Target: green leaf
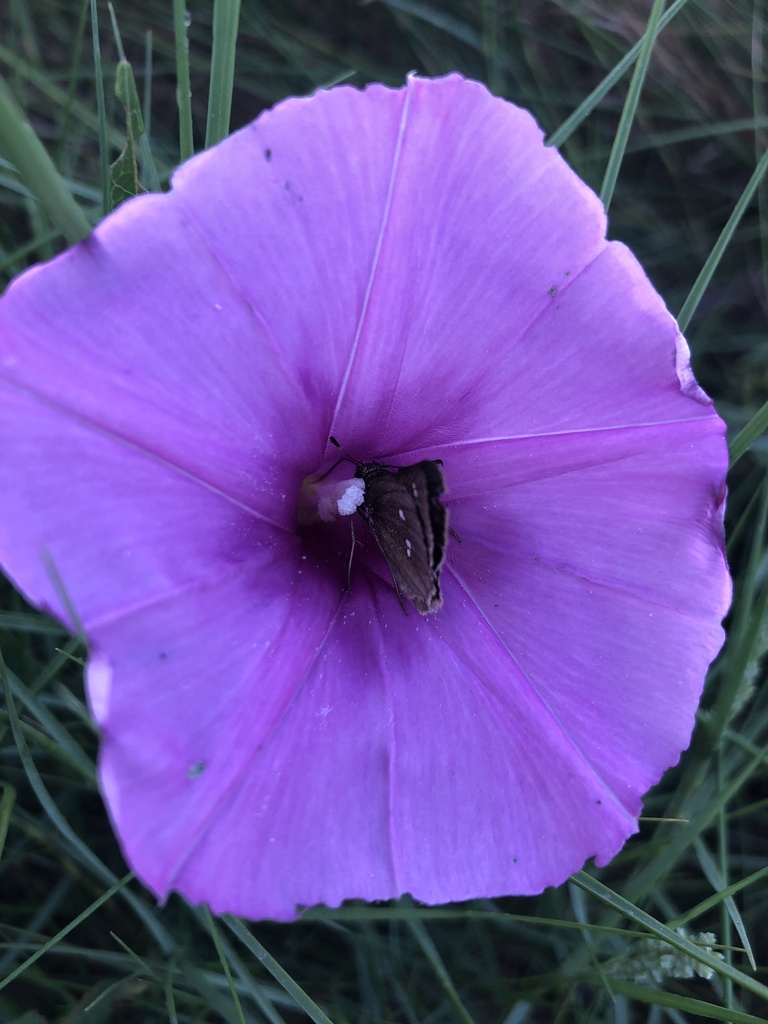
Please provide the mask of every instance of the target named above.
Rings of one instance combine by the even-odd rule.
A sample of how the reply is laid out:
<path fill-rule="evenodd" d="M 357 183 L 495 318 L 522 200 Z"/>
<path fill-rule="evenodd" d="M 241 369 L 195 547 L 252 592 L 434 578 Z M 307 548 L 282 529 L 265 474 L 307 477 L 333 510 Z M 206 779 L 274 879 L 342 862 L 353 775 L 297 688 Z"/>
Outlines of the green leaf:
<path fill-rule="evenodd" d="M 114 209 L 126 199 L 148 191 L 140 182 L 136 155 L 138 140 L 144 132 L 144 128 L 139 97 L 131 65 L 127 60 L 121 60 L 117 66 L 115 90 L 116 95 L 125 108 L 126 116 L 126 142 L 123 151 L 110 167 L 109 179 L 110 187 L 110 209 Z"/>

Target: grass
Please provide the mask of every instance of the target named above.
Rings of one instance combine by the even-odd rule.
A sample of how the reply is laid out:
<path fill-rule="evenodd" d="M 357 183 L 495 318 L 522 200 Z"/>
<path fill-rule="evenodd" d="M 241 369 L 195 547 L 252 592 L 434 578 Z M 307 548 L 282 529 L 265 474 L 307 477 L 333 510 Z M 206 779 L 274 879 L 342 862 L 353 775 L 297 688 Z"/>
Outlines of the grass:
<path fill-rule="evenodd" d="M 447 1022 L 758 1021 L 768 1016 L 768 699 L 763 666 L 768 641 L 766 567 L 768 376 L 768 210 L 764 0 L 687 0 L 653 5 L 654 29 L 642 43 L 652 5 L 591 0 L 515 4 L 492 0 L 400 0 L 354 5 L 337 0 L 271 0 L 209 5 L 160 0 L 115 4 L 115 21 L 137 91 L 126 109 L 115 97 L 120 51 L 107 6 L 87 0 L 12 0 L 0 9 L 0 69 L 8 87 L 0 96 L 0 271 L 8 279 L 83 235 L 114 199 L 108 171 L 120 151 L 135 143 L 142 187 L 162 187 L 177 162 L 284 96 L 343 81 L 400 83 L 412 68 L 429 75 L 457 69 L 532 110 L 575 169 L 610 201 L 611 235 L 630 244 L 686 330 L 697 376 L 729 424 L 732 458 L 728 526 L 735 594 L 726 649 L 712 669 L 694 740 L 682 761 L 647 798 L 641 832 L 605 870 L 586 869 L 564 886 L 541 895 L 426 909 L 410 902 L 312 911 L 293 926 L 212 918 L 174 896 L 160 909 L 126 870 L 96 788 L 97 738 L 85 706 L 82 685 L 83 646 L 3 585 L 0 611 L 5 707 L 0 714 L 0 1018 L 4 1021 L 117 1022 Z M 147 132 L 136 135 L 137 113 Z"/>

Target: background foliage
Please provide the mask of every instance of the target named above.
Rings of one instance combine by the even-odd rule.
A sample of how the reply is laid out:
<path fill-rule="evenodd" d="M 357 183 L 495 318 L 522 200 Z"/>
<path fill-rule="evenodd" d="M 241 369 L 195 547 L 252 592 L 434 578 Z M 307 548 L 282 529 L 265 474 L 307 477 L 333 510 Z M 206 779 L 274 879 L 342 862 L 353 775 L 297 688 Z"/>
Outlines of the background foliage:
<path fill-rule="evenodd" d="M 642 830 L 606 870 L 586 869 L 569 883 L 537 898 L 482 901 L 444 909 L 424 909 L 409 903 L 312 911 L 294 925 L 216 920 L 174 898 L 162 909 L 128 876 L 95 785 L 96 736 L 85 709 L 81 677 L 82 647 L 3 585 L 0 591 L 0 637 L 7 702 L 0 715 L 0 1020 L 50 1022 L 386 1022 L 754 1021 L 768 1016 L 768 707 L 762 664 L 766 646 L 766 424 L 768 197 L 763 179 L 767 135 L 764 0 L 675 0 L 645 56 L 651 56 L 644 79 L 630 83 L 639 41 L 666 4 L 644 0 L 384 0 L 356 3 L 339 0 L 189 0 L 116 0 L 112 14 L 102 0 L 1 0 L 0 70 L 9 88 L 0 95 L 0 271 L 7 279 L 57 252 L 133 190 L 163 188 L 180 158 L 227 133 L 242 125 L 280 98 L 343 81 L 401 83 L 408 70 L 434 75 L 456 69 L 531 110 L 580 175 L 610 202 L 610 234 L 629 243 L 687 331 L 696 374 L 729 424 L 733 459 L 728 525 L 736 592 L 725 652 L 713 669 L 691 749 L 648 798 Z M 8 95 L 13 96 L 52 160 L 50 167 L 35 150 Z"/>

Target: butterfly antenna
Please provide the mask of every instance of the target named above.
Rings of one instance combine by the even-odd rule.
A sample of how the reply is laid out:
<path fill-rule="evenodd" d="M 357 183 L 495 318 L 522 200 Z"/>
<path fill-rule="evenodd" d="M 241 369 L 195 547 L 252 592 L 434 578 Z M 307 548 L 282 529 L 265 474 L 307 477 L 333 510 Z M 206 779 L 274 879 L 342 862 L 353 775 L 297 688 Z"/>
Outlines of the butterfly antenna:
<path fill-rule="evenodd" d="M 341 451 L 346 459 L 357 467 L 361 465 L 360 461 L 355 459 L 348 453 L 334 436 L 329 436 L 329 440 L 335 447 Z"/>
<path fill-rule="evenodd" d="M 329 438 L 330 443 L 334 445 L 338 449 L 342 451 L 345 456 L 353 462 L 357 461 L 351 458 L 343 447 L 335 437 L 331 435 Z"/>

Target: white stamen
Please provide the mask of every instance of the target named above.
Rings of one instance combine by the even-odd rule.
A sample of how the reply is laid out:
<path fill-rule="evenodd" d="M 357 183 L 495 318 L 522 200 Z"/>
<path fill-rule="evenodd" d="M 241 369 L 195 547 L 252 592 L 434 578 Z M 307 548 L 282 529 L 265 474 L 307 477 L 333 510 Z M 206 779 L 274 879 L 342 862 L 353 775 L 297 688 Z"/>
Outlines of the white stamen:
<path fill-rule="evenodd" d="M 321 485 L 318 503 L 318 514 L 322 520 L 328 522 L 332 521 L 340 515 L 352 515 L 364 501 L 365 483 L 359 477 Z"/>
<path fill-rule="evenodd" d="M 347 485 L 343 493 L 337 502 L 338 512 L 341 515 L 350 515 L 354 513 L 359 506 L 363 503 L 364 497 L 365 485 L 363 480 L 359 478 L 354 478 L 346 482 Z"/>

